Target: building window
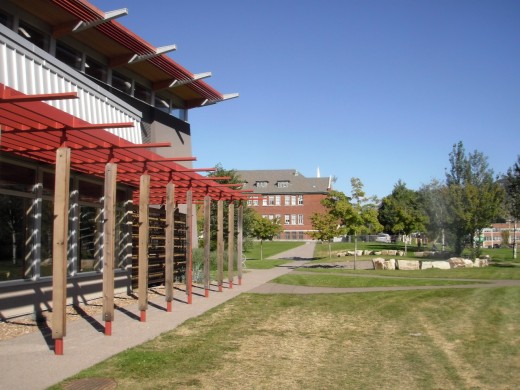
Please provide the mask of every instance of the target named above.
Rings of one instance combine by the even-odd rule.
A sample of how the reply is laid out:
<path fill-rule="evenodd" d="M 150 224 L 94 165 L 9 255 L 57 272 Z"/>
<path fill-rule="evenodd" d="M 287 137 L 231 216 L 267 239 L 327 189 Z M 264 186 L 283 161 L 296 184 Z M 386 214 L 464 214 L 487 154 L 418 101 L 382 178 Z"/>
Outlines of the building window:
<path fill-rule="evenodd" d="M 257 199 L 253 199 L 253 206 L 259 206 L 259 200 Z"/>
<path fill-rule="evenodd" d="M 12 21 L 13 19 L 11 15 L 6 13 L 2 11 L 0 11 L 0 23 L 9 28 L 12 28 Z"/>
<path fill-rule="evenodd" d="M 303 205 L 303 195 L 298 195 L 298 205 Z"/>
<path fill-rule="evenodd" d="M 291 196 L 291 206 L 295 206 L 297 204 L 296 201 L 296 196 L 292 195 L 294 196 Z"/>
<path fill-rule="evenodd" d="M 156 95 L 154 101 L 154 107 L 160 110 L 161 111 L 168 113 L 170 112 L 170 106 L 169 99 L 161 97 Z"/>
<path fill-rule="evenodd" d="M 277 183 L 277 187 L 280 188 L 287 188 L 289 186 L 289 182 L 287 181 L 278 181 Z"/>
<path fill-rule="evenodd" d="M 268 200 L 267 196 L 264 196 L 262 199 L 262 206 L 267 206 L 268 204 Z"/>
<path fill-rule="evenodd" d="M 268 201 L 269 199 L 268 205 L 270 206 L 274 206 L 275 204 L 275 197 L 271 195 L 270 197 L 269 195 Z"/>
<path fill-rule="evenodd" d="M 276 195 L 275 198 L 275 204 L 276 206 L 280 206 L 281 204 L 281 197 L 280 195 Z"/>
<path fill-rule="evenodd" d="M 56 58 L 62 62 L 68 65 L 77 70 L 82 70 L 82 53 L 66 45 L 61 42 L 57 42 L 56 47 Z"/>
<path fill-rule="evenodd" d="M 151 101 L 151 90 L 138 83 L 135 83 L 134 88 L 134 97 L 149 104 Z"/>
<path fill-rule="evenodd" d="M 267 187 L 268 182 L 266 181 L 256 181 L 255 183 L 255 187 L 259 188 L 263 188 Z"/>
<path fill-rule="evenodd" d="M 36 46 L 47 52 L 49 51 L 49 43 L 50 41 L 49 36 L 20 20 L 18 30 L 18 34 Z"/>
<path fill-rule="evenodd" d="M 285 215 L 285 225 L 289 225 L 290 223 L 290 215 L 286 214 Z"/>
<path fill-rule="evenodd" d="M 250 198 L 247 202 L 248 207 L 249 206 L 252 206 L 252 201 Z"/>
<path fill-rule="evenodd" d="M 291 225 L 296 225 L 297 223 L 297 215 L 293 214 L 291 216 Z"/>
<path fill-rule="evenodd" d="M 304 216 L 302 214 L 298 214 L 298 225 L 303 225 L 304 223 Z"/>
<path fill-rule="evenodd" d="M 286 206 L 290 206 L 290 202 L 291 198 L 290 195 L 285 195 L 284 205 Z"/>
<path fill-rule="evenodd" d="M 112 72 L 112 85 L 114 88 L 119 90 L 130 95 L 131 95 L 132 89 L 132 81 L 130 78 L 123 75 L 117 72 Z"/>
<path fill-rule="evenodd" d="M 105 66 L 90 57 L 86 56 L 85 69 L 85 74 L 92 77 L 105 83 L 107 82 L 107 71 Z"/>

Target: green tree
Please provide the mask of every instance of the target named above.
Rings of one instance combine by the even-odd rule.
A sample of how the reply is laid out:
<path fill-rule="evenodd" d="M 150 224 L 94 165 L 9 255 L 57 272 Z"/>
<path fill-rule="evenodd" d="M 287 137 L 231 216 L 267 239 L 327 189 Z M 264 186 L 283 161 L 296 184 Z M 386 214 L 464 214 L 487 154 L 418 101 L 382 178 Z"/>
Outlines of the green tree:
<path fill-rule="evenodd" d="M 418 192 L 412 190 L 407 188 L 405 183 L 399 180 L 395 185 L 391 194 L 383 199 L 379 209 L 379 221 L 387 233 L 408 235 L 414 232 L 424 232 L 428 218 L 421 205 Z"/>
<path fill-rule="evenodd" d="M 208 174 L 208 177 L 223 178 L 226 179 L 215 179 L 218 183 L 227 184 L 239 184 L 243 182 L 235 170 L 231 169 L 231 170 L 224 169 L 220 163 L 215 166 L 215 171 Z M 254 210 L 250 208 L 243 201 L 243 231 L 244 243 L 248 241 L 252 236 L 252 228 L 254 216 Z M 212 251 L 216 250 L 217 244 L 217 229 L 218 225 L 217 216 L 217 202 L 212 200 L 210 208 L 210 225 L 211 247 Z M 228 208 L 230 201 L 225 200 L 223 203 L 224 243 L 228 242 Z M 203 232 L 203 222 L 202 207 L 200 207 L 198 214 L 198 224 L 199 232 Z M 239 203 L 235 201 L 235 209 L 236 211 Z M 235 234 L 238 234 L 237 230 L 235 225 Z M 241 187 L 233 187 L 238 189 Z"/>
<path fill-rule="evenodd" d="M 272 240 L 275 236 L 283 231 L 283 228 L 280 223 L 279 219 L 275 219 L 271 220 L 267 218 L 264 218 L 259 215 L 255 213 L 252 226 L 252 233 L 253 237 L 260 240 L 261 249 L 260 247 L 261 258 L 263 261 L 263 242 L 266 240 Z"/>
<path fill-rule="evenodd" d="M 466 155 L 463 143 L 454 144 L 449 157 L 451 168 L 446 174 L 446 193 L 448 225 L 454 237 L 454 253 L 460 256 L 467 244 L 471 249 L 471 257 L 475 258 L 480 254 L 481 244 L 479 238 L 483 229 L 491 224 L 495 218 L 499 215 L 503 198 L 503 190 L 493 177 L 493 171 L 488 167 L 487 157 L 480 152 L 475 151 Z"/>
<path fill-rule="evenodd" d="M 328 242 L 329 258 L 331 258 L 331 242 L 334 238 L 345 234 L 345 230 L 344 227 L 340 226 L 336 217 L 329 213 L 315 213 L 311 216 L 311 220 L 314 231 L 309 233 L 314 239 L 319 240 L 324 242 Z"/>
<path fill-rule="evenodd" d="M 506 201 L 508 212 L 515 225 L 515 227 L 520 218 L 520 156 L 518 156 L 517 161 L 513 166 L 509 168 L 506 177 L 505 185 L 506 195 Z M 517 248 L 516 237 L 513 237 L 513 258 L 516 259 L 517 257 Z"/>
<path fill-rule="evenodd" d="M 445 197 L 446 191 L 446 186 L 434 178 L 430 183 L 422 186 L 419 190 L 419 201 L 422 205 L 422 207 L 428 218 L 428 222 L 426 224 L 426 232 L 429 239 L 434 243 L 440 240 L 444 249 L 445 243 L 445 234 L 447 213 Z"/>

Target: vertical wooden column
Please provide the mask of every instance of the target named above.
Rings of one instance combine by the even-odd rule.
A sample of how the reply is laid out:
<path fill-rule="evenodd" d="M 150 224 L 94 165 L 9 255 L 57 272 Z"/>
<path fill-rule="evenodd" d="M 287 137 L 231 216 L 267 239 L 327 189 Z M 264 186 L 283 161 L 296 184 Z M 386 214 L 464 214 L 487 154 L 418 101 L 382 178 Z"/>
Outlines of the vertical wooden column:
<path fill-rule="evenodd" d="M 243 245 L 243 205 L 241 200 L 238 208 L 237 223 L 237 270 L 238 284 L 241 285 L 242 283 L 242 277 Z"/>
<path fill-rule="evenodd" d="M 138 300 L 138 308 L 140 312 L 140 322 L 146 322 L 146 312 L 148 305 L 147 294 L 148 296 L 148 256 L 149 234 L 149 200 L 150 176 L 146 173 L 141 176 L 140 181 L 139 212 L 139 231 L 138 266 L 138 289 L 139 293 Z"/>
<path fill-rule="evenodd" d="M 209 297 L 210 285 L 210 254 L 211 244 L 210 229 L 211 211 L 210 213 L 211 200 L 209 195 L 206 195 L 204 199 L 204 228 L 203 232 L 204 244 L 204 281 L 205 297 Z"/>
<path fill-rule="evenodd" d="M 217 277 L 218 291 L 222 293 L 223 285 L 223 262 L 224 252 L 223 217 L 223 201 L 218 199 L 217 204 Z"/>
<path fill-rule="evenodd" d="M 230 201 L 228 208 L 228 277 L 229 289 L 233 288 L 234 268 L 234 249 L 235 251 L 234 244 L 234 202 Z"/>
<path fill-rule="evenodd" d="M 52 284 L 53 304 L 52 327 L 52 336 L 55 342 L 55 355 L 63 355 L 63 339 L 66 335 L 66 310 L 67 288 L 67 253 L 68 231 L 69 193 L 70 169 L 70 149 L 65 147 L 59 147 L 56 153 L 55 181 L 54 202 L 53 245 L 53 271 Z"/>
<path fill-rule="evenodd" d="M 188 190 L 186 194 L 187 211 L 186 220 L 187 225 L 186 234 L 186 248 L 187 252 L 186 267 L 186 283 L 187 303 L 190 304 L 192 303 L 192 271 L 193 267 L 192 260 L 192 249 L 193 245 L 192 241 L 193 225 L 193 211 L 192 190 Z"/>
<path fill-rule="evenodd" d="M 167 306 L 167 312 L 172 312 L 173 292 L 174 266 L 174 212 L 175 208 L 174 199 L 174 184 L 170 181 L 166 187 L 166 202 L 165 209 L 166 213 L 165 244 L 165 298 Z"/>
<path fill-rule="evenodd" d="M 113 163 L 107 163 L 105 167 L 103 226 L 103 252 L 102 256 L 103 260 L 103 311 L 102 315 L 105 322 L 105 335 L 112 335 L 112 322 L 114 319 L 114 276 L 116 244 L 115 236 L 116 216 L 116 198 L 117 176 L 117 164 Z"/>

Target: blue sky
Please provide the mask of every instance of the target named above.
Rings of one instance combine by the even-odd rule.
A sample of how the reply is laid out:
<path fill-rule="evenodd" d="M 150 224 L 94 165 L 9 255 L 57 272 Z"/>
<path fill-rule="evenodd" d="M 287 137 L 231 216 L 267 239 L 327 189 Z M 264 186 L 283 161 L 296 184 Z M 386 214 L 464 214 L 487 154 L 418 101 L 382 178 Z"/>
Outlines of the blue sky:
<path fill-rule="evenodd" d="M 449 164 L 448 156 L 454 143 L 462 140 L 468 152 L 477 150 L 485 154 L 495 174 L 505 173 L 520 154 L 520 0 L 437 0 L 433 1 L 405 0 L 262 0 L 235 0 L 184 2 L 165 0 L 90 0 L 104 11 L 127 7 L 130 14 L 118 20 L 156 47 L 176 43 L 178 49 L 169 56 L 193 73 L 212 71 L 213 76 L 206 81 L 222 93 L 240 92 L 240 98 L 190 111 L 196 167 L 211 167 L 220 162 L 225 169 L 296 169 L 306 176 L 315 176 L 318 166 L 322 176 L 336 176 L 335 188 L 349 194 L 351 176 L 360 178 L 368 195 L 387 196 L 399 178 L 414 190 L 436 178 L 443 180 Z"/>

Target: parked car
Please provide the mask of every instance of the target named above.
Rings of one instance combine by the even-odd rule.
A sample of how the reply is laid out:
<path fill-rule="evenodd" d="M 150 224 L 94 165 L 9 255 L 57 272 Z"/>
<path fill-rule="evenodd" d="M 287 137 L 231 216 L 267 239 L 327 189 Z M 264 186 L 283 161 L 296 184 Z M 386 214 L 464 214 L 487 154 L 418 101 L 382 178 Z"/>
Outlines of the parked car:
<path fill-rule="evenodd" d="M 391 242 L 391 238 L 389 234 L 381 233 L 379 233 L 376 238 L 375 241 L 378 242 L 390 243 Z"/>

